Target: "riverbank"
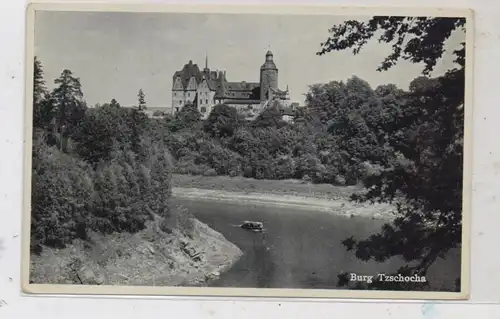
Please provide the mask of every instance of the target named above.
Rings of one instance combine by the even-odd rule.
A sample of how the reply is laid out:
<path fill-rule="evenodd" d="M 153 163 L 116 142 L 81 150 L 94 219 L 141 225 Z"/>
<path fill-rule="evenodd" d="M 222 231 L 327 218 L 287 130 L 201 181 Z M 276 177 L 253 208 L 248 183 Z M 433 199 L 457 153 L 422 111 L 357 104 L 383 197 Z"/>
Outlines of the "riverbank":
<path fill-rule="evenodd" d="M 389 220 L 394 218 L 393 205 L 385 204 L 357 203 L 349 200 L 350 195 L 362 191 L 361 186 L 349 186 L 343 187 L 324 184 L 310 184 L 295 180 L 259 180 L 236 177 L 217 176 L 213 177 L 182 175 L 174 175 L 172 181 L 173 186 L 172 195 L 178 198 L 193 200 L 217 201 L 255 206 L 273 207 L 298 209 L 308 211 L 320 211 L 348 217 L 359 216 L 377 219 Z"/>
<path fill-rule="evenodd" d="M 329 184 L 314 184 L 300 180 L 260 180 L 251 178 L 220 176 L 199 176 L 179 174 L 172 174 L 172 187 L 204 189 L 244 193 L 253 193 L 255 192 L 268 194 L 296 196 L 318 198 L 334 200 L 341 198 L 345 199 L 354 193 L 364 190 L 362 186 L 336 186 Z"/>
<path fill-rule="evenodd" d="M 170 233 L 163 232 L 159 226 L 159 221 L 148 222 L 147 228 L 135 234 L 128 234 L 124 233 L 107 235 L 91 234 L 91 241 L 76 241 L 71 245 L 63 249 L 57 249 L 45 247 L 40 255 L 31 255 L 31 280 L 35 283 L 66 284 L 111 285 L 183 286 L 199 285 L 217 277 L 221 273 L 230 268 L 242 255 L 242 251 L 235 245 L 230 242 L 221 234 L 196 219 L 192 219 L 192 230 L 188 233 L 175 229 Z"/>

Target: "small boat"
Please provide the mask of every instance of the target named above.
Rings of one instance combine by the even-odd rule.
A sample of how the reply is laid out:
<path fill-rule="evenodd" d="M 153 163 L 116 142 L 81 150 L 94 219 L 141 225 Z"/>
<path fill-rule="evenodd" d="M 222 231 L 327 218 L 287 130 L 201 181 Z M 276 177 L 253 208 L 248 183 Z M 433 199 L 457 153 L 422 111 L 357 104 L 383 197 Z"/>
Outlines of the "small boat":
<path fill-rule="evenodd" d="M 260 232 L 263 231 L 263 224 L 262 222 L 250 221 L 244 221 L 240 226 L 241 228 L 249 230 L 256 232 Z"/>

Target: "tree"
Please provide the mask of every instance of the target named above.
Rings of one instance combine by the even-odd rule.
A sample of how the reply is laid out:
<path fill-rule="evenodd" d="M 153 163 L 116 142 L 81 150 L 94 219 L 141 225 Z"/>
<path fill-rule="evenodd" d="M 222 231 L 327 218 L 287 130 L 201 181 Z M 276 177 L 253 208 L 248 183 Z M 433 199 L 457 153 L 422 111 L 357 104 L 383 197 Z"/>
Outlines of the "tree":
<path fill-rule="evenodd" d="M 74 76 L 70 70 L 64 69 L 59 78 L 54 81 L 57 86 L 53 91 L 51 95 L 54 101 L 56 116 L 56 129 L 60 136 L 60 149 L 65 150 L 65 143 L 72 132 L 76 131 L 77 127 L 85 113 L 86 107 L 81 88 L 80 79 Z"/>
<path fill-rule="evenodd" d="M 120 108 L 122 106 L 113 98 L 110 103 L 109 105 L 112 107 L 116 108 Z"/>
<path fill-rule="evenodd" d="M 76 153 L 83 159 L 92 164 L 97 164 L 103 161 L 109 161 L 113 155 L 113 151 L 120 150 L 129 150 L 131 147 L 132 131 L 127 122 L 128 113 L 127 110 L 116 106 L 117 102 L 109 104 L 106 104 L 98 108 L 89 109 L 82 120 L 78 131 L 74 136 L 77 146 Z"/>
<path fill-rule="evenodd" d="M 393 66 L 401 59 L 408 60 L 414 63 L 424 63 L 423 73 L 429 75 L 444 52 L 445 42 L 455 30 L 465 30 L 465 18 L 449 18 L 441 17 L 437 18 L 417 17 L 377 16 L 366 22 L 362 22 L 354 20 L 347 21 L 343 24 L 333 26 L 329 31 L 331 35 L 325 42 L 321 43 L 322 49 L 316 54 L 321 55 L 334 51 L 352 49 L 354 54 L 358 54 L 364 45 L 375 36 L 377 31 L 382 31 L 378 42 L 393 44 L 393 51 L 381 64 L 378 68 L 379 71 L 387 70 Z M 460 49 L 455 50 L 456 62 L 463 68 L 465 64 L 465 42 L 463 42 Z"/>
<path fill-rule="evenodd" d="M 41 61 L 37 59 L 35 55 L 34 62 L 34 68 L 33 83 L 34 87 L 33 92 L 33 103 L 36 104 L 40 103 L 41 100 L 45 98 L 45 97 L 48 92 L 45 84 L 43 67 Z"/>
<path fill-rule="evenodd" d="M 253 122 L 254 127 L 281 127 L 287 124 L 283 119 L 281 112 L 277 105 L 271 105 L 263 110 L 257 117 Z"/>
<path fill-rule="evenodd" d="M 146 115 L 143 113 L 146 108 L 145 95 L 141 88 L 138 93 L 138 103 L 137 107 L 132 108 L 130 116 L 130 126 L 132 131 L 131 142 L 131 147 L 132 151 L 136 154 L 141 154 L 142 152 L 141 142 L 142 136 L 145 130 L 147 119 Z"/>
<path fill-rule="evenodd" d="M 412 83 L 408 103 L 400 112 L 394 112 L 386 121 L 393 124 L 384 128 L 389 138 L 386 144 L 393 150 L 380 160 L 384 168 L 380 173 L 366 178 L 365 184 L 369 191 L 356 199 L 363 201 L 374 201 L 395 202 L 397 206 L 397 218 L 390 224 L 386 224 L 380 233 L 360 241 L 350 238 L 343 242 L 348 250 L 354 249 L 357 257 L 363 260 L 373 259 L 383 261 L 393 256 L 401 256 L 409 263 L 398 272 L 405 274 L 425 276 L 429 268 L 437 258 L 442 257 L 451 249 L 461 245 L 462 209 L 462 192 L 463 125 L 465 46 L 464 41 L 460 48 L 454 51 L 456 68 L 448 71 L 444 76 L 431 80 L 417 79 Z M 322 55 L 328 52 L 349 49 L 358 54 L 364 45 L 380 30 L 379 42 L 392 44 L 393 51 L 378 67 L 379 72 L 391 68 L 401 59 L 424 64 L 423 74 L 429 74 L 443 54 L 445 42 L 454 31 L 463 33 L 465 26 L 465 18 L 387 17 L 374 17 L 367 22 L 349 21 L 330 29 L 331 36 L 321 45 L 322 49 L 317 54 Z M 380 289 L 403 289 L 405 285 L 389 287 L 375 282 L 372 287 Z M 339 284 L 346 284 L 346 276 L 341 274 Z"/>
<path fill-rule="evenodd" d="M 208 133 L 213 137 L 228 137 L 232 136 L 234 132 L 240 124 L 239 116 L 236 109 L 227 105 L 222 104 L 214 106 L 214 107 L 204 124 L 204 131 Z"/>
<path fill-rule="evenodd" d="M 147 108 L 146 106 L 145 95 L 142 89 L 140 89 L 138 93 L 138 104 L 137 109 L 140 111 L 142 111 L 146 109 Z"/>
<path fill-rule="evenodd" d="M 329 121 L 334 117 L 336 112 L 341 109 L 341 104 L 346 95 L 346 84 L 342 82 L 333 81 L 326 84 L 319 84 L 311 85 L 308 92 L 306 94 L 306 103 L 307 107 L 302 113 L 306 122 L 316 124 L 316 126 L 323 126 L 328 125 Z"/>
<path fill-rule="evenodd" d="M 172 120 L 168 120 L 167 124 L 171 132 L 175 132 L 184 129 L 188 128 L 190 129 L 196 126 L 201 123 L 202 116 L 195 104 L 187 104 L 178 112 L 177 112 Z"/>
<path fill-rule="evenodd" d="M 43 67 L 41 61 L 35 57 L 34 62 L 33 87 L 33 124 L 34 128 L 40 128 L 46 130 L 49 126 L 51 121 L 54 117 L 54 104 L 52 99 L 46 87 L 45 82 L 43 75 Z"/>

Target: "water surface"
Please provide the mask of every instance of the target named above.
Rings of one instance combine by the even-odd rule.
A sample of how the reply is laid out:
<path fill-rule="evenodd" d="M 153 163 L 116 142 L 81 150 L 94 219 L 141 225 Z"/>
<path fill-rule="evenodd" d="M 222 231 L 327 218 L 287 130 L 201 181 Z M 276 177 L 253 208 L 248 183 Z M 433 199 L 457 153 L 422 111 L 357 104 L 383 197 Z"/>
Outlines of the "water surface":
<path fill-rule="evenodd" d="M 211 285 L 218 287 L 261 288 L 306 288 L 337 289 L 338 274 L 342 272 L 353 272 L 364 275 L 371 275 L 396 271 L 403 264 L 399 259 L 395 258 L 382 263 L 372 261 L 364 262 L 356 258 L 352 252 L 347 252 L 341 241 L 351 236 L 364 238 L 379 231 L 384 222 L 364 217 L 344 217 L 322 212 L 308 212 L 286 208 L 265 207 L 233 204 L 210 201 L 197 201 L 176 199 L 176 201 L 190 210 L 197 218 L 222 234 L 241 249 L 244 254 L 234 266 Z M 428 278 L 432 280 L 434 287 L 448 286 L 451 290 L 454 281 L 460 272 L 460 260 L 459 255 L 456 251 L 448 261 L 440 261 L 431 271 Z M 264 233 L 255 233 L 234 226 L 245 220 L 263 221 L 265 229 Z"/>

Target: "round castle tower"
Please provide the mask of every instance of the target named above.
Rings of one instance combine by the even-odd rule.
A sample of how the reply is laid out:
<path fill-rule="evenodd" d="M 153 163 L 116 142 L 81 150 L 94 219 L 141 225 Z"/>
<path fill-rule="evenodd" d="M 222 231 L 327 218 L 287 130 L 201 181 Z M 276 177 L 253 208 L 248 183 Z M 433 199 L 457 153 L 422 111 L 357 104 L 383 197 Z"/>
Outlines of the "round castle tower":
<path fill-rule="evenodd" d="M 261 66 L 260 73 L 260 100 L 263 101 L 267 100 L 269 97 L 269 89 L 272 88 L 276 90 L 278 89 L 278 70 L 273 60 L 273 54 L 270 50 L 266 54 L 266 58 L 265 63 Z"/>

